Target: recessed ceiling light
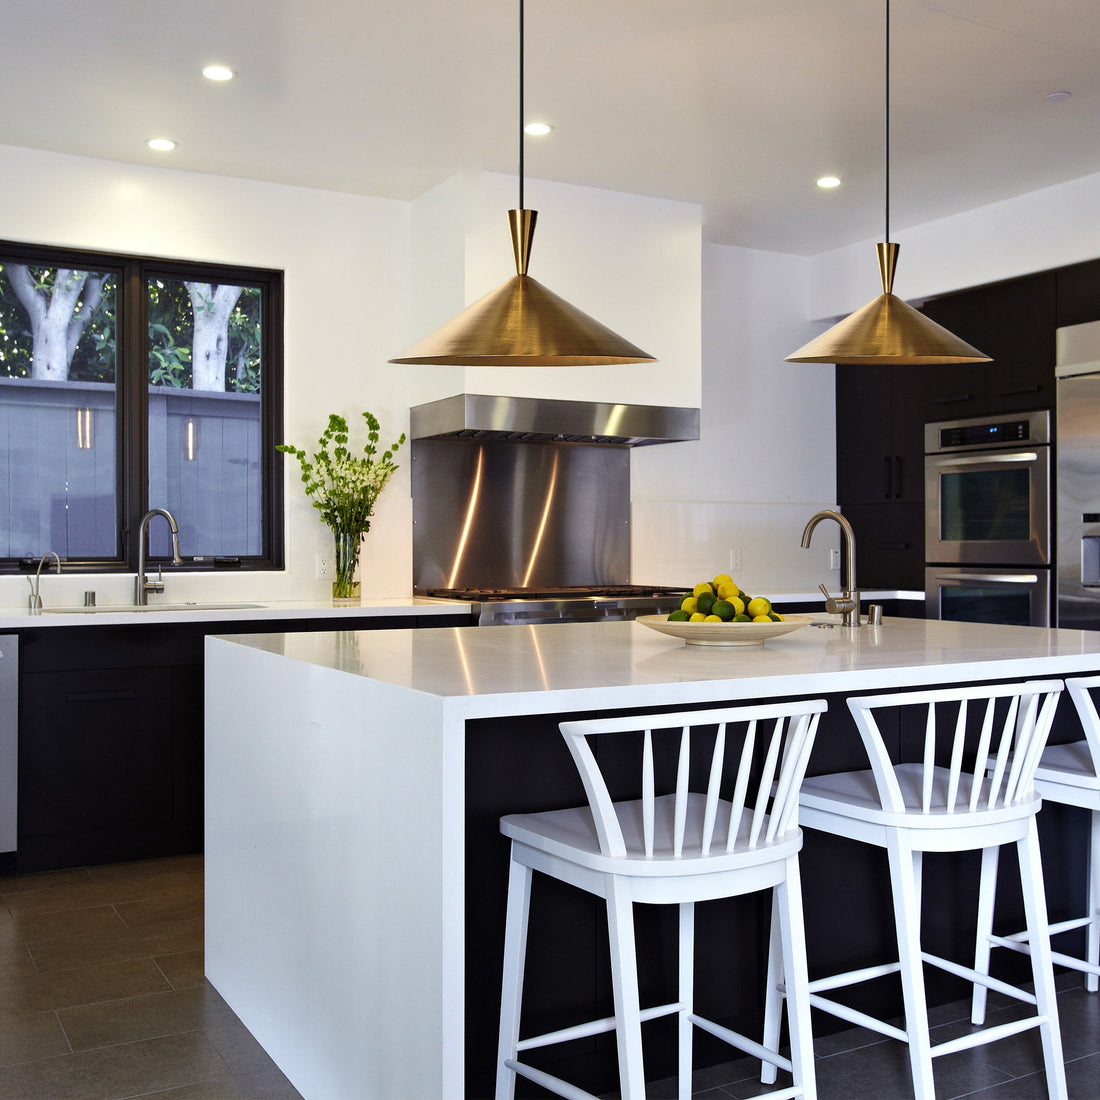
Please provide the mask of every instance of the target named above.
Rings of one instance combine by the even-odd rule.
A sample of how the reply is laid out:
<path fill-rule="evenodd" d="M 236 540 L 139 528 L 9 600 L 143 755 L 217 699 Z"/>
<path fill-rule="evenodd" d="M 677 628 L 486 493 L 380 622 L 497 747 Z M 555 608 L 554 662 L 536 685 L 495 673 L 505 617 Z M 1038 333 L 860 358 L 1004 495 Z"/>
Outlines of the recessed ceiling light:
<path fill-rule="evenodd" d="M 1059 102 L 1067 100 L 1071 97 L 1071 93 L 1065 90 L 1052 92 L 1046 95 L 1046 100 L 1054 102 Z"/>
<path fill-rule="evenodd" d="M 223 65 L 217 64 L 212 64 L 204 67 L 202 71 L 202 75 L 209 80 L 221 82 L 232 80 L 236 75 L 233 70 Z"/>
<path fill-rule="evenodd" d="M 543 122 L 530 122 L 524 126 L 524 132 L 530 136 L 544 136 L 549 134 L 552 130 L 552 126 Z"/>
<path fill-rule="evenodd" d="M 176 142 L 170 139 L 164 138 L 151 138 L 147 143 L 148 147 L 153 150 L 165 152 L 174 150 L 177 146 Z"/>
<path fill-rule="evenodd" d="M 841 183 L 840 178 L 835 176 L 827 175 L 816 180 L 817 187 L 824 189 L 830 189 L 838 187 Z"/>

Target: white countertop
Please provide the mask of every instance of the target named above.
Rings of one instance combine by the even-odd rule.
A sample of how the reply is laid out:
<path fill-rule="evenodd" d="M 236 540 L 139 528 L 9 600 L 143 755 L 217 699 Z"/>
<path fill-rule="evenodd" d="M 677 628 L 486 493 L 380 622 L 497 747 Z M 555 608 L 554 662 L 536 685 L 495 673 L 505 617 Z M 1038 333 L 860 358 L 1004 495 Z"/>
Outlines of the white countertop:
<path fill-rule="evenodd" d="M 265 603 L 246 601 L 177 602 L 165 601 L 158 603 L 155 596 L 145 610 L 131 605 L 100 605 L 93 609 L 50 607 L 40 613 L 33 614 L 25 608 L 0 608 L 0 631 L 33 627 L 115 625 L 208 621 L 255 621 L 260 630 L 265 620 L 332 619 L 333 629 L 341 630 L 341 619 L 389 616 L 435 616 L 468 612 L 470 605 L 463 602 L 421 597 L 372 598 L 357 605 L 334 607 L 330 601 L 276 601 Z"/>
<path fill-rule="evenodd" d="M 843 628 L 827 615 L 813 617 L 829 626 L 809 626 L 759 646 L 718 648 L 686 645 L 633 622 L 584 623 L 421 630 L 319 632 L 306 634 L 235 635 L 230 642 L 443 700 L 452 715 L 471 717 L 683 702 L 886 689 L 935 683 L 1050 676 L 1100 670 L 1100 632 L 886 618 L 880 627 Z"/>

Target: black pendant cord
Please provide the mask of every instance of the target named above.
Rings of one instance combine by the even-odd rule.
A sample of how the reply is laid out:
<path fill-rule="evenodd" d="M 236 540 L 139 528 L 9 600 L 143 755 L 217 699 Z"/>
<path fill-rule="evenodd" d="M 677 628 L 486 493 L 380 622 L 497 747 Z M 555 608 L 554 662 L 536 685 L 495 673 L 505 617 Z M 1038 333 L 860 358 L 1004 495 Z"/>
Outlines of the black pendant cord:
<path fill-rule="evenodd" d="M 519 209 L 524 209 L 524 0 L 519 0 Z"/>
<path fill-rule="evenodd" d="M 886 141 L 887 169 L 886 174 L 887 190 L 887 235 L 883 240 L 890 244 L 890 0 L 887 0 L 887 110 Z"/>

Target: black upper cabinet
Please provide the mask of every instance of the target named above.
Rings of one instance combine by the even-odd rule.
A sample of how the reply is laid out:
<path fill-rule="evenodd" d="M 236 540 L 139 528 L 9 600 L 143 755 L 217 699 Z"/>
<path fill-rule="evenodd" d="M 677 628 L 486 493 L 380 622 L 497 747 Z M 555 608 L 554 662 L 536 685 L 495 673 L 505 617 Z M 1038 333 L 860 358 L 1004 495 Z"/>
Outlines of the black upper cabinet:
<path fill-rule="evenodd" d="M 1056 323 L 1057 280 L 1054 272 L 1047 272 L 954 294 L 927 302 L 922 312 L 991 357 L 993 362 L 972 364 L 946 364 L 923 368 L 924 390 L 921 406 L 924 419 L 929 422 L 1054 407 L 1054 330 Z"/>
<path fill-rule="evenodd" d="M 1056 326 L 1061 327 L 1100 320 L 1100 259 L 1059 269 L 1055 274 L 1056 284 Z"/>

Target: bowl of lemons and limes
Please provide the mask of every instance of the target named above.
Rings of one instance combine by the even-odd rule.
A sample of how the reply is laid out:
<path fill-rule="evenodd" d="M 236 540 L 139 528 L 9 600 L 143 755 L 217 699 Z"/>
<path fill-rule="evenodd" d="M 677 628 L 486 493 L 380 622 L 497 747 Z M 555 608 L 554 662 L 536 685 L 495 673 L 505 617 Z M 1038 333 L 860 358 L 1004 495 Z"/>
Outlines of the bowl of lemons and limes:
<path fill-rule="evenodd" d="M 719 574 L 711 580 L 698 583 L 683 598 L 680 608 L 667 615 L 638 616 L 637 622 L 658 632 L 682 639 L 687 644 L 715 646 L 745 646 L 762 644 L 769 639 L 785 635 L 806 625 L 812 620 L 807 615 L 782 615 L 773 608 L 769 597 L 748 595 L 728 574 Z"/>

